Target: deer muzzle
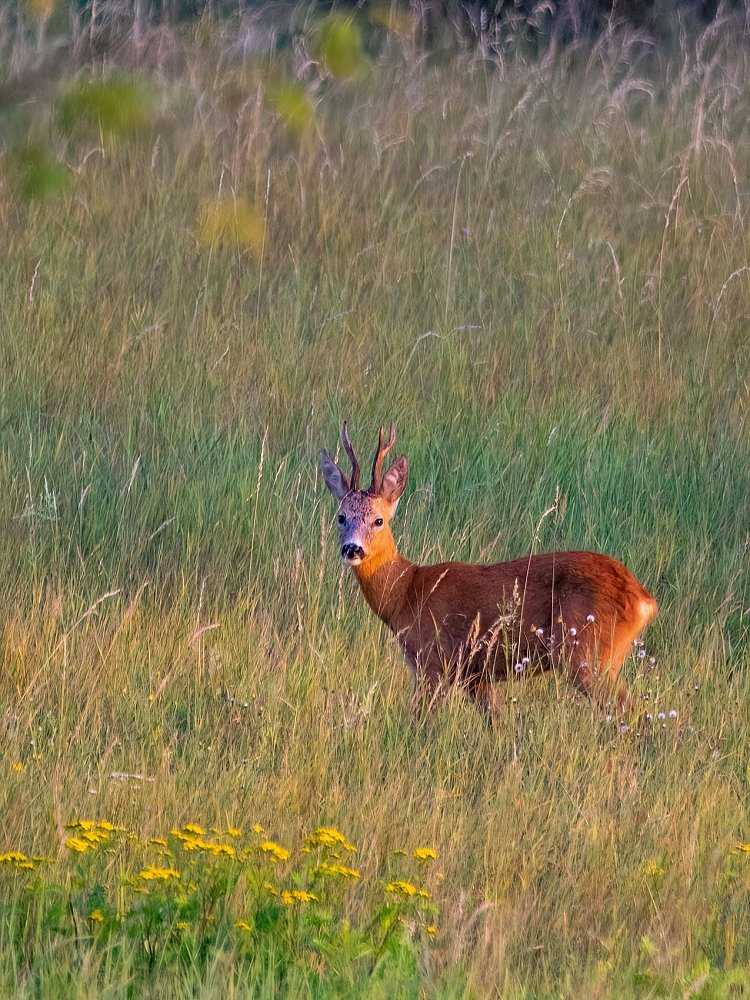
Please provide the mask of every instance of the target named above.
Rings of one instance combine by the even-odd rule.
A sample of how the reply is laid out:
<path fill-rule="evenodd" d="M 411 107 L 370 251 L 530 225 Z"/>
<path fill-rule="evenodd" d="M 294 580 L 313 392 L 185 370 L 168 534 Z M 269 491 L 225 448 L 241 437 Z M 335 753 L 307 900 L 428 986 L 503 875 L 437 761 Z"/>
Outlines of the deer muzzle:
<path fill-rule="evenodd" d="M 347 542 L 342 545 L 341 551 L 341 555 L 343 559 L 351 564 L 357 564 L 363 560 L 365 556 L 365 552 L 363 548 L 355 543 Z"/>

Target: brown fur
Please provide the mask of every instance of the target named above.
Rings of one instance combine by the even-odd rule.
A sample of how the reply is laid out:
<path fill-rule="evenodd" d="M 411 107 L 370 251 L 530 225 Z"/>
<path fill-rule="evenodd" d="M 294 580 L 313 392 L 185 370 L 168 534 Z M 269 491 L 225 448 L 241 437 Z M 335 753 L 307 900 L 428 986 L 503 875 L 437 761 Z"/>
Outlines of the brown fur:
<path fill-rule="evenodd" d="M 398 638 L 405 658 L 415 672 L 420 698 L 430 700 L 448 683 L 460 683 L 482 708 L 491 706 L 490 682 L 506 676 L 520 663 L 525 673 L 535 666 L 564 668 L 573 684 L 588 695 L 615 701 L 622 710 L 627 695 L 617 678 L 636 637 L 656 613 L 657 603 L 623 564 L 608 556 L 586 551 L 569 551 L 528 556 L 508 562 L 486 565 L 451 562 L 421 567 L 408 561 L 397 550 L 389 524 L 406 483 L 408 465 L 403 455 L 382 479 L 377 492 L 350 490 L 347 478 L 324 451 L 322 465 L 327 484 L 340 501 L 342 541 L 352 540 L 364 554 L 353 568 L 368 604 Z"/>

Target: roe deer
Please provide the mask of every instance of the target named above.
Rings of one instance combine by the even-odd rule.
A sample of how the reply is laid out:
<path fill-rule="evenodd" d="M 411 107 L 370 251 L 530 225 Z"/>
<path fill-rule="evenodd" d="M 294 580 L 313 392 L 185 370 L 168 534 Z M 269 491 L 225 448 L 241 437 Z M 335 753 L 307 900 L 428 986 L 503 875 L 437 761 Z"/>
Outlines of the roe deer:
<path fill-rule="evenodd" d="M 339 502 L 338 522 L 341 536 L 341 556 L 353 569 L 369 606 L 398 638 L 404 657 L 416 675 L 418 701 L 431 703 L 446 683 L 459 683 L 484 711 L 491 710 L 491 682 L 512 672 L 524 672 L 527 664 L 544 668 L 563 666 L 574 686 L 604 702 L 612 699 L 622 711 L 628 696 L 616 679 L 634 640 L 657 611 L 657 603 L 623 564 L 608 556 L 587 551 L 566 551 L 534 555 L 491 565 L 450 562 L 422 566 L 411 563 L 398 552 L 389 524 L 407 484 L 408 460 L 400 455 L 384 475 L 383 460 L 396 441 L 394 424 L 387 444 L 381 427 L 369 488 L 360 489 L 360 467 L 344 422 L 342 442 L 353 467 L 348 477 L 325 450 L 321 454 L 321 468 L 327 487 Z"/>

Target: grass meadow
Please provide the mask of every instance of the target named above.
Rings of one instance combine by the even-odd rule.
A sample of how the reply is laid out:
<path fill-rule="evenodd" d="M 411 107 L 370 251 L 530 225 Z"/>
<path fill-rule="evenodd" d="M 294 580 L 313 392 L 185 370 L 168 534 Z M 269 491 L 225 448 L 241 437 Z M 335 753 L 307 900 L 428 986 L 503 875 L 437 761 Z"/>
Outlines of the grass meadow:
<path fill-rule="evenodd" d="M 3 21 L 2 174 L 0 193 L 0 993 L 7 998 L 162 997 L 721 998 L 750 996 L 750 515 L 750 137 L 746 93 L 750 57 L 742 27 L 728 20 L 657 46 L 625 30 L 545 55 L 482 59 L 478 52 L 425 52 L 402 20 L 373 25 L 301 17 L 293 43 L 268 53 L 263 14 L 176 29 L 149 24 L 107 48 L 92 35 L 56 49 L 54 22 L 25 33 Z M 316 469 L 320 448 L 334 449 L 343 418 L 365 462 L 381 424 L 395 419 L 412 476 L 395 524 L 403 552 L 415 561 L 496 561 L 550 548 L 596 548 L 622 559 L 658 599 L 661 613 L 645 634 L 647 656 L 627 664 L 628 681 L 655 719 L 649 731 L 622 731 L 559 678 L 508 682 L 495 729 L 456 693 L 423 722 L 412 718 L 410 672 L 338 560 L 334 505 Z"/>

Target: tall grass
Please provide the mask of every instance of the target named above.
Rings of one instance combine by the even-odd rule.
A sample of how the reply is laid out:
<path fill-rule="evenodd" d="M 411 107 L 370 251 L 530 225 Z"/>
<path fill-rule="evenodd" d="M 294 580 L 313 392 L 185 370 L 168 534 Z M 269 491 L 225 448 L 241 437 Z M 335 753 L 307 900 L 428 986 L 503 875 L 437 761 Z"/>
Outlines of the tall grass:
<path fill-rule="evenodd" d="M 355 926 L 372 914 L 390 852 L 418 841 L 436 847 L 437 940 L 403 995 L 543 997 L 735 996 L 748 987 L 748 868 L 735 843 L 750 839 L 748 499 L 750 480 L 747 210 L 750 151 L 746 106 L 747 42 L 726 24 L 659 53 L 627 33 L 536 61 L 483 62 L 473 56 L 433 59 L 393 33 L 351 79 L 326 74 L 314 24 L 288 52 L 255 55 L 228 23 L 203 22 L 192 37 L 154 29 L 133 48 L 75 69 L 64 60 L 9 78 L 0 227 L 0 475 L 2 651 L 0 674 L 0 848 L 47 854 L 65 871 L 65 822 L 91 814 L 150 836 L 188 821 L 262 825 L 283 843 L 324 822 L 340 825 L 358 845 L 364 878 L 345 906 Z M 646 642 L 656 666 L 629 665 L 629 681 L 656 712 L 678 712 L 646 733 L 619 733 L 559 680 L 508 684 L 503 721 L 491 732 L 458 696 L 421 725 L 410 717 L 408 670 L 338 563 L 330 502 L 315 468 L 320 447 L 333 447 L 344 417 L 360 450 L 374 448 L 377 425 L 395 419 L 413 471 L 398 523 L 404 553 L 416 560 L 502 560 L 537 548 L 592 547 L 622 558 L 661 602 Z M 3 946 L 0 975 L 5 995 L 126 995 L 131 956 L 83 946 L 69 975 L 56 959 L 57 942 L 25 956 Z M 246 980 L 221 948 L 199 965 L 152 982 L 154 996 L 282 989 L 267 968 Z M 82 100 L 88 81 L 113 71 L 144 111 L 133 129 L 105 128 Z M 65 186 L 24 186 L 27 140 L 68 173 Z M 290 119 L 278 91 L 293 84 L 315 114 Z M 384 989 L 354 977 L 353 997 Z M 556 514 L 538 522 L 558 494 Z"/>

